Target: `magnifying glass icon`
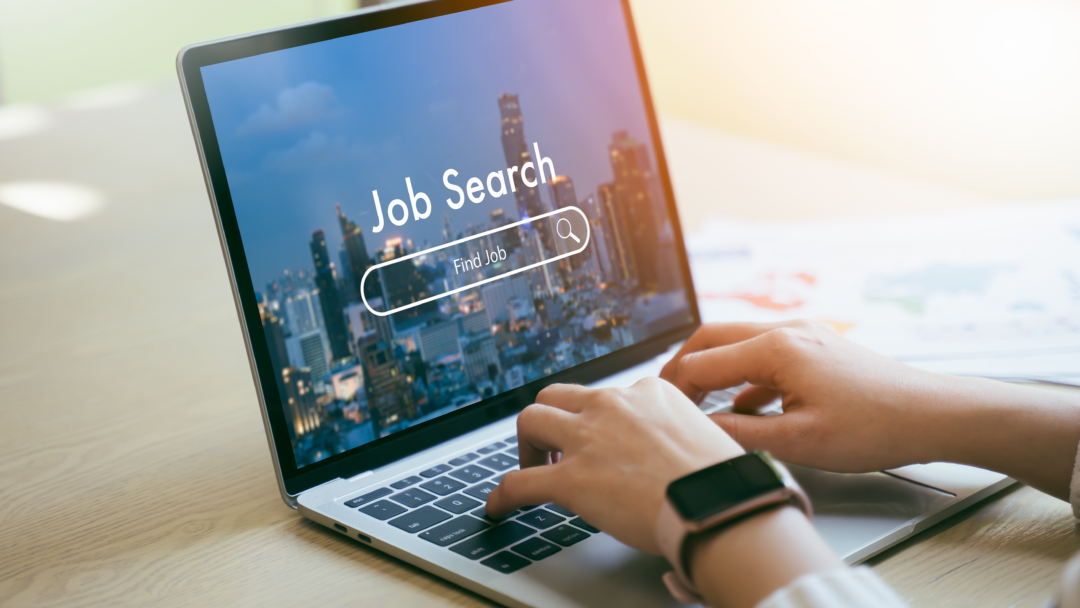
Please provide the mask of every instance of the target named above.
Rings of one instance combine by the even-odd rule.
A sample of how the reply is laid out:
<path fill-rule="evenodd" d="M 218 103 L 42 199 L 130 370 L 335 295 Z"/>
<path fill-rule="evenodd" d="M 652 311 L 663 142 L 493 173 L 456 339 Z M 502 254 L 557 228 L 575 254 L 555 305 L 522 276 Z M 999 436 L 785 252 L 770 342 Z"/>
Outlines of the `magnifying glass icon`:
<path fill-rule="evenodd" d="M 570 221 L 566 218 L 562 218 L 558 220 L 556 228 L 557 233 L 562 239 L 571 238 L 577 243 L 581 243 L 580 239 L 572 233 L 572 227 Z M 568 230 L 568 234 L 564 236 L 561 232 L 561 226 L 563 222 L 566 222 Z"/>

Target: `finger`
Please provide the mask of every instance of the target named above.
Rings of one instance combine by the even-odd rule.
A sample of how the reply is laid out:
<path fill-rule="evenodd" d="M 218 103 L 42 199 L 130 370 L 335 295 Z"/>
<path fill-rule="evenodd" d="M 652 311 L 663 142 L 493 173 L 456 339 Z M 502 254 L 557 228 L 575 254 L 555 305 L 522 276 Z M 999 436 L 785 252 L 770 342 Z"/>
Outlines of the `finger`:
<path fill-rule="evenodd" d="M 664 367 L 661 372 L 660 377 L 670 382 L 680 359 L 685 355 L 721 346 L 734 344 L 751 339 L 781 327 L 794 327 L 805 325 L 804 321 L 797 320 L 771 323 L 721 323 L 705 325 L 699 328 L 683 345 L 676 354 Z"/>
<path fill-rule="evenodd" d="M 774 332 L 770 332 L 738 343 L 688 354 L 680 358 L 669 382 L 697 403 L 705 393 L 738 385 L 746 382 L 771 388 L 776 387 L 773 380 L 778 366 L 781 362 Z"/>
<path fill-rule="evenodd" d="M 551 454 L 563 451 L 564 446 L 568 446 L 574 433 L 573 429 L 575 425 L 574 415 L 554 407 L 537 403 L 526 407 L 517 418 L 519 458 L 521 469 L 554 463 Z"/>
<path fill-rule="evenodd" d="M 710 415 L 710 418 L 745 450 L 765 450 L 782 459 L 786 445 L 795 440 L 795 418 L 799 415 L 793 413 L 767 417 L 758 417 L 729 413 Z"/>
<path fill-rule="evenodd" d="M 496 519 L 504 517 L 520 507 L 528 505 L 540 505 L 556 501 L 556 491 L 560 487 L 561 465 L 552 465 L 508 472 L 495 489 L 491 491 L 487 498 L 486 511 L 489 516 Z"/>
<path fill-rule="evenodd" d="M 780 395 L 779 391 L 769 387 L 752 385 L 742 391 L 734 398 L 733 405 L 734 410 L 741 413 L 756 413 L 758 409 L 775 401 Z"/>
<path fill-rule="evenodd" d="M 575 413 L 580 413 L 583 409 L 586 398 L 594 389 L 574 384 L 552 384 L 543 389 L 536 397 L 536 402 L 568 412 Z"/>

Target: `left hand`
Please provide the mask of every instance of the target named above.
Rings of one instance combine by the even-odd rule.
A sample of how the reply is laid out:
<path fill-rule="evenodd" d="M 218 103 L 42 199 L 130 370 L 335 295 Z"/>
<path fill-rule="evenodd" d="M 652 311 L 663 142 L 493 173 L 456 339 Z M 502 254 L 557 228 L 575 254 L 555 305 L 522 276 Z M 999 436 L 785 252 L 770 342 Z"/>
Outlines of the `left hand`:
<path fill-rule="evenodd" d="M 586 521 L 628 545 L 653 554 L 660 554 L 655 534 L 658 516 L 668 484 L 684 475 L 745 453 L 743 449 L 694 405 L 686 396 L 666 381 L 648 377 L 625 389 L 591 389 L 574 385 L 551 385 L 539 393 L 536 403 L 525 408 L 517 419 L 521 470 L 509 473 L 488 497 L 487 512 L 493 516 L 504 516 L 520 506 L 553 502 L 576 513 Z"/>

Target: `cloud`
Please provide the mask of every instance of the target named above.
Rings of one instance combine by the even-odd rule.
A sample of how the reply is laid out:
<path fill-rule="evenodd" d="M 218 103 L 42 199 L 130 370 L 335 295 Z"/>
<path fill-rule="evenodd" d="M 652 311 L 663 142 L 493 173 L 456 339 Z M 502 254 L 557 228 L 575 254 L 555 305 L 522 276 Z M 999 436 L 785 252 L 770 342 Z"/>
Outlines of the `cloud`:
<path fill-rule="evenodd" d="M 327 113 L 328 107 L 336 99 L 331 87 L 314 82 L 307 82 L 295 87 L 283 90 L 278 93 L 275 106 L 263 104 L 237 128 L 237 134 L 242 136 L 288 129 L 315 121 Z"/>
<path fill-rule="evenodd" d="M 330 137 L 321 132 L 315 131 L 290 148 L 282 150 L 274 150 L 268 153 L 262 164 L 263 170 L 291 173 L 316 164 L 322 166 L 344 162 L 360 160 L 367 156 L 368 151 L 358 144 L 349 145 L 343 136 Z"/>

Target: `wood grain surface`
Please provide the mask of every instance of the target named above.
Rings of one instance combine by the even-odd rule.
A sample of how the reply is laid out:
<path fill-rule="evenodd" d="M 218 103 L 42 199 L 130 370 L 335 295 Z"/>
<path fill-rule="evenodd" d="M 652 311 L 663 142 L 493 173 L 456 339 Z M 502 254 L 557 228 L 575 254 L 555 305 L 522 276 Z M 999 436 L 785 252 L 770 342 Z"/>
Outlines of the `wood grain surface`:
<path fill-rule="evenodd" d="M 104 192 L 107 204 L 99 214 L 72 223 L 53 222 L 0 206 L 0 602 L 5 606 L 252 605 L 480 606 L 490 602 L 303 519 L 283 504 L 278 494 L 214 226 L 178 90 L 171 86 L 151 90 L 143 99 L 121 107 L 54 112 L 54 126 L 40 134 L 0 142 L 0 182 L 49 179 L 87 184 Z M 874 559 L 873 567 L 915 605 L 1035 605 L 1046 597 L 1066 558 L 1080 548 L 1068 505 L 1021 487 L 980 504 Z M 741 140 L 705 137 L 679 124 L 666 136 L 673 158 L 712 153 L 717 164 L 748 162 L 737 156 Z M 712 202 L 691 181 L 676 182 L 689 217 L 702 217 Z M 759 171 L 768 171 L 769 156 L 758 151 Z M 889 179 L 863 176 L 880 187 L 889 189 Z"/>

